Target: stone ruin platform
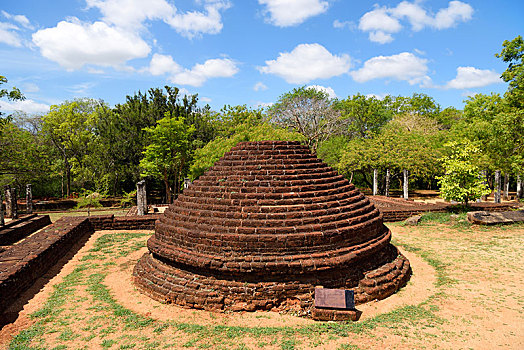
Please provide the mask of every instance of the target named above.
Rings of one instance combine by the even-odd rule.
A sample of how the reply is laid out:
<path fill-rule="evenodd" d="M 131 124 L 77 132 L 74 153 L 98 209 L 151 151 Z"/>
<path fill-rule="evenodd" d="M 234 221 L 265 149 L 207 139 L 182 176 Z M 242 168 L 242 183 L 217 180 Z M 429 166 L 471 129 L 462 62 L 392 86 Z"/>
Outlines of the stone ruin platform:
<path fill-rule="evenodd" d="M 427 203 L 399 198 L 380 196 L 372 196 L 368 198 L 382 213 L 384 222 L 389 222 L 402 221 L 412 216 L 419 215 L 429 212 L 453 212 L 455 208 L 460 205 L 442 202 L 436 203 Z M 513 202 L 496 203 L 490 202 L 474 202 L 469 204 L 470 210 L 496 212 L 506 211 L 519 208 L 519 202 Z"/>
<path fill-rule="evenodd" d="M 467 217 L 470 222 L 474 224 L 483 225 L 511 224 L 522 222 L 524 222 L 524 210 L 519 210 L 515 211 L 493 212 L 482 211 L 468 212 Z"/>
<path fill-rule="evenodd" d="M 291 306 L 322 315 L 322 319 L 340 319 L 339 313 L 315 312 L 313 303 L 315 286 L 354 290 L 356 304 L 384 298 L 394 293 L 408 281 L 411 274 L 410 262 L 390 243 L 391 231 L 384 225 L 381 213 L 366 197 L 342 176 L 311 154 L 308 148 L 296 142 L 279 141 L 241 142 L 227 153 L 207 172 L 193 183 L 165 212 L 156 223 L 155 233 L 148 241 L 148 252 L 139 260 L 134 270 L 134 282 L 140 291 L 159 301 L 200 309 L 242 311 L 285 309 Z"/>

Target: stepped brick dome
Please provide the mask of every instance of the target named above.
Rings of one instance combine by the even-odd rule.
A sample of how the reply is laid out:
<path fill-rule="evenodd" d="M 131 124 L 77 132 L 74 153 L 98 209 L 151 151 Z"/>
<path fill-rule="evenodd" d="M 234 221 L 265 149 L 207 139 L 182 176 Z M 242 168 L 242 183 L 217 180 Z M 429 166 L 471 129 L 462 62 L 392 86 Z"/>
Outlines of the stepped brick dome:
<path fill-rule="evenodd" d="M 148 252 L 138 262 L 134 270 L 134 281 L 139 290 L 157 300 L 200 309 L 241 311 L 265 310 L 292 305 L 307 309 L 313 305 L 314 287 L 353 289 L 357 304 L 389 296 L 405 284 L 411 275 L 409 261 L 390 243 L 391 233 L 383 223 L 381 214 L 357 188 L 311 153 L 307 147 L 297 142 L 285 141 L 263 141 L 259 142 L 241 142 L 224 155 L 213 167 L 186 189 L 157 222 L 154 235 L 148 240 Z"/>

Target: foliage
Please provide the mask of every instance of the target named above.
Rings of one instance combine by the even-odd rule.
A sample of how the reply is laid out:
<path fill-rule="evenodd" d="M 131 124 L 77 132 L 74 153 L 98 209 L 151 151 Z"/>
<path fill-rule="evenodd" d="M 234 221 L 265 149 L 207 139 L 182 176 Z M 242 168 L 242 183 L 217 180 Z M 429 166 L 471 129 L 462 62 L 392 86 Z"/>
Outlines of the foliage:
<path fill-rule="evenodd" d="M 303 86 L 282 95 L 279 99 L 268 111 L 271 121 L 281 127 L 288 128 L 303 135 L 308 146 L 315 153 L 320 143 L 326 140 L 330 137 L 344 132 L 344 122 L 340 117 L 340 112 L 334 108 L 333 102 L 325 92 Z"/>
<path fill-rule="evenodd" d="M 87 181 L 92 179 L 91 169 L 88 165 L 88 160 L 93 154 L 96 158 L 96 139 L 93 131 L 95 122 L 98 117 L 97 109 L 101 102 L 93 99 L 78 99 L 71 101 L 67 101 L 59 105 L 52 105 L 49 113 L 43 117 L 42 131 L 47 139 L 51 142 L 58 152 L 63 168 L 63 173 L 67 179 L 66 188 L 66 195 L 69 196 L 71 192 L 71 180 L 73 175 L 78 175 L 82 184 Z"/>
<path fill-rule="evenodd" d="M 480 168 L 475 163 L 473 159 L 479 152 L 479 148 L 469 141 L 453 141 L 446 144 L 448 154 L 441 159 L 445 170 L 445 174 L 437 177 L 439 181 L 442 197 L 447 200 L 453 200 L 461 202 L 466 205 L 470 202 L 490 193 L 489 188 L 480 175 Z"/>
<path fill-rule="evenodd" d="M 438 170 L 441 145 L 444 141 L 444 137 L 435 120 L 409 113 L 405 113 L 396 116 L 385 126 L 382 131 L 373 138 L 355 139 L 351 140 L 342 152 L 337 168 L 343 173 L 358 171 L 362 173 L 369 173 L 374 169 L 387 169 L 400 171 L 407 168 L 413 176 L 428 178 Z"/>
<path fill-rule="evenodd" d="M 150 142 L 143 153 L 144 156 L 140 162 L 140 166 L 143 171 L 142 175 L 160 178 L 164 182 L 167 198 L 167 203 L 171 203 L 173 193 L 177 194 L 179 192 L 181 183 L 180 181 L 189 158 L 191 150 L 191 137 L 195 130 L 194 126 L 186 127 L 184 117 L 175 118 L 166 113 L 166 116 L 158 121 L 156 127 L 152 128 L 145 128 Z"/>
<path fill-rule="evenodd" d="M 50 151 L 37 132 L 30 131 L 22 126 L 18 119 L 5 123 L 3 131 L 0 135 L 0 148 L 2 152 L 2 156 L 0 156 L 0 186 L 7 184 L 15 184 L 21 187 L 30 182 L 42 184 L 50 183 Z M 38 185 L 33 187 L 35 195 L 39 190 Z"/>
<path fill-rule="evenodd" d="M 23 100 L 26 98 L 24 96 L 18 88 L 14 87 L 13 87 L 9 90 L 4 88 L 0 88 L 0 98 L 4 98 L 5 96 L 8 100 L 12 101 Z M 10 117 L 4 118 L 3 115 L 4 113 L 0 111 L 0 134 L 2 130 L 2 129 L 11 119 Z M 8 82 L 7 78 L 4 76 L 0 75 L 0 86 Z"/>
<path fill-rule="evenodd" d="M 504 62 L 509 63 L 508 68 L 503 72 L 501 77 L 504 81 L 509 83 L 509 87 L 506 95 L 511 106 L 516 107 L 521 109 L 524 108 L 524 39 L 520 35 L 510 41 L 506 40 L 503 43 L 503 48 L 501 53 L 495 55 L 496 57 L 501 58 Z"/>
<path fill-rule="evenodd" d="M 136 202 L 136 197 L 137 191 L 135 188 L 135 190 L 128 192 L 124 192 L 120 201 L 121 208 L 122 207 L 133 206 Z"/>
<path fill-rule="evenodd" d="M 194 162 L 191 167 L 190 173 L 192 180 L 203 174 L 208 169 L 228 151 L 239 142 L 250 141 L 277 140 L 304 141 L 304 136 L 296 132 L 292 132 L 273 125 L 268 122 L 264 122 L 254 125 L 249 122 L 235 126 L 231 131 L 235 131 L 228 137 L 224 136 L 220 136 L 216 138 L 201 149 L 196 150 L 194 158 Z"/>
<path fill-rule="evenodd" d="M 92 207 L 94 208 L 103 207 L 99 200 L 103 197 L 100 193 L 89 190 L 87 190 L 83 189 L 81 194 L 79 198 L 80 198 L 75 207 L 77 209 L 84 208 L 88 208 L 88 209 Z"/>
<path fill-rule="evenodd" d="M 334 104 L 334 108 L 340 111 L 342 120 L 345 120 L 348 126 L 346 131 L 351 138 L 369 138 L 378 133 L 383 126 L 393 118 L 393 112 L 389 106 L 393 100 L 390 95 L 381 100 L 373 96 L 368 97 L 360 94 L 357 94 L 342 100 L 337 100 Z"/>

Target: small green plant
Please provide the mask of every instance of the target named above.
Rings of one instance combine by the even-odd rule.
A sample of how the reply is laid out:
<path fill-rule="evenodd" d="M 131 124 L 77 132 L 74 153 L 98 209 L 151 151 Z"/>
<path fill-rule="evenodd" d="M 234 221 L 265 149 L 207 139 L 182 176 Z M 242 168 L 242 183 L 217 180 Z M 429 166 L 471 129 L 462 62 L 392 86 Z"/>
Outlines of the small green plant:
<path fill-rule="evenodd" d="M 474 159 L 480 154 L 480 149 L 468 140 L 459 142 L 454 141 L 446 144 L 448 154 L 441 159 L 443 165 L 445 169 L 445 174 L 441 176 L 437 176 L 440 186 L 442 197 L 447 200 L 452 200 L 462 202 L 467 206 L 470 201 L 475 200 L 485 195 L 489 194 L 490 190 L 480 175 L 480 170 Z"/>
<path fill-rule="evenodd" d="M 136 196 L 137 192 L 136 190 L 132 190 L 134 191 L 126 192 L 124 191 L 122 198 L 120 201 L 120 206 L 123 208 L 132 206 L 136 204 Z"/>
<path fill-rule="evenodd" d="M 87 208 L 88 212 L 88 216 L 90 216 L 90 211 L 92 207 L 95 208 L 103 207 L 99 200 L 103 197 L 100 193 L 87 190 L 83 189 L 79 200 L 75 208 L 76 209 Z"/>

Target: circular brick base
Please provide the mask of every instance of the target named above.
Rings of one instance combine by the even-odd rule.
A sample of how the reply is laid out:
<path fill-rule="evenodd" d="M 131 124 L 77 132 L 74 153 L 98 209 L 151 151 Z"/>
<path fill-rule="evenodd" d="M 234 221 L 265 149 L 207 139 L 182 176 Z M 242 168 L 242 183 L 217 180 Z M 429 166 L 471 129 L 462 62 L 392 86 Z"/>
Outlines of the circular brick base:
<path fill-rule="evenodd" d="M 145 253 L 134 268 L 134 282 L 140 291 L 159 301 L 197 309 L 243 311 L 268 310 L 290 304 L 297 305 L 306 310 L 313 306 L 315 285 L 330 288 L 354 289 L 356 305 L 373 300 L 385 298 L 394 293 L 408 282 L 411 272 L 411 268 L 408 260 L 390 244 L 382 256 L 386 262 L 376 266 L 370 261 L 358 263 L 357 268 L 349 266 L 343 269 L 320 272 L 314 275 L 289 276 L 271 281 L 254 282 L 243 280 L 238 276 L 222 276 L 222 278 L 202 273 L 191 272 L 168 264 L 157 259 L 150 253 Z M 341 317 L 327 311 L 317 312 L 319 319 L 337 320 Z"/>

